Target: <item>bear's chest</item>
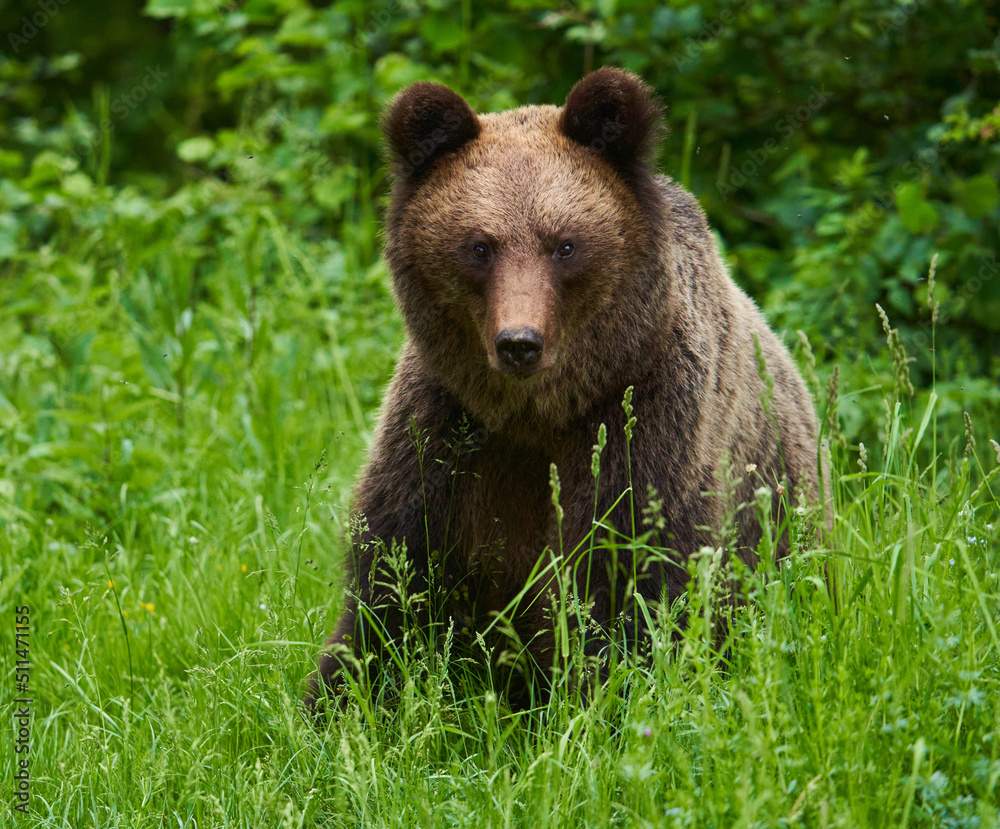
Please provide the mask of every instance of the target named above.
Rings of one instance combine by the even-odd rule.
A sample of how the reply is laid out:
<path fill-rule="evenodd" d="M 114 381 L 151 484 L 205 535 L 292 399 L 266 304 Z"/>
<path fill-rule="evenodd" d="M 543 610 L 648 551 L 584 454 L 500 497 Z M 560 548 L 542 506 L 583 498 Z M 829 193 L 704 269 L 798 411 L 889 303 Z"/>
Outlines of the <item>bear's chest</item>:
<path fill-rule="evenodd" d="M 521 447 L 492 439 L 469 457 L 456 482 L 450 520 L 453 531 L 449 552 L 453 567 L 464 572 L 481 614 L 501 611 L 524 587 L 537 561 L 552 540 L 554 517 L 549 486 L 549 458 L 539 449 Z"/>

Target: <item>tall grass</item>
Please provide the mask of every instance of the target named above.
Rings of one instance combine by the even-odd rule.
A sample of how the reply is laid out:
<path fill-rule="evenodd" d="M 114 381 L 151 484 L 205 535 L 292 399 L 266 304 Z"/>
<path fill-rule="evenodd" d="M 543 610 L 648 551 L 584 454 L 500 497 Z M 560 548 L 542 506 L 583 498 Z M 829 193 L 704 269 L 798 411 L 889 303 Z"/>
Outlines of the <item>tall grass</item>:
<path fill-rule="evenodd" d="M 806 532 L 795 535 L 801 550 L 778 569 L 764 548 L 761 572 L 745 575 L 746 604 L 733 611 L 729 636 L 720 648 L 708 597 L 720 575 L 714 550 L 691 558 L 691 590 L 672 608 L 633 607 L 653 621 L 649 657 L 613 659 L 606 686 L 582 700 L 567 670 L 552 692 L 515 711 L 446 627 L 433 644 L 414 635 L 401 655 L 391 705 L 356 688 L 324 731 L 302 721 L 297 703 L 318 647 L 340 609 L 345 505 L 399 337 L 381 272 L 317 244 L 292 239 L 253 211 L 231 220 L 218 255 L 192 266 L 182 246 L 155 245 L 117 225 L 94 254 L 83 240 L 61 239 L 59 260 L 24 259 L 17 278 L 0 283 L 0 617 L 28 604 L 32 617 L 32 817 L 1 812 L 4 826 L 605 826 L 1000 826 L 1000 634 L 997 466 L 989 443 L 926 393 L 917 407 L 892 389 L 885 423 L 867 426 L 865 456 L 833 440 L 831 470 L 834 523 L 830 548 L 815 549 Z M 4 634 L 3 675 L 13 675 L 12 634 Z M 557 618 L 582 611 L 564 589 Z M 0 703 L 9 715 L 14 692 L 12 680 L 0 685 Z M 3 740 L 1 768 L 13 773 L 13 741 Z M 560 580 L 560 550 L 539 569 Z"/>

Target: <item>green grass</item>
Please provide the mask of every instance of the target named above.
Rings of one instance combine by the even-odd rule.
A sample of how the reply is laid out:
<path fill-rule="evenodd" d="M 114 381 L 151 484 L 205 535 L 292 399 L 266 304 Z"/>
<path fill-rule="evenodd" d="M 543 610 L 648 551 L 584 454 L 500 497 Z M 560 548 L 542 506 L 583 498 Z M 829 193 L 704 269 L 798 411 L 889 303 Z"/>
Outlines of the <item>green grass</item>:
<path fill-rule="evenodd" d="M 6 797 L 0 825 L 172 827 L 354 826 L 701 826 L 1000 827 L 1000 786 L 1000 538 L 994 456 L 984 435 L 967 457 L 961 419 L 937 415 L 935 402 L 894 409 L 884 424 L 866 423 L 867 471 L 859 469 L 856 450 L 833 445 L 834 552 L 810 551 L 747 582 L 748 603 L 736 613 L 726 658 L 720 661 L 703 612 L 711 559 L 696 559 L 686 607 L 693 622 L 672 646 L 672 615 L 661 614 L 648 663 L 616 665 L 607 689 L 581 705 L 562 683 L 546 706 L 512 712 L 479 673 L 455 655 L 412 645 L 393 707 L 367 698 L 349 701 L 324 732 L 305 727 L 296 708 L 304 681 L 342 603 L 339 572 L 350 487 L 371 431 L 372 413 L 401 338 L 381 270 L 329 243 L 292 241 L 264 211 L 229 214 L 214 257 L 188 258 L 182 223 L 152 241 L 118 223 L 99 242 L 67 238 L 22 260 L 0 286 L 0 616 L 4 621 L 0 699 L 7 723 L 12 713 L 14 607 L 31 608 L 32 817 L 10 811 L 14 739 L 0 740 Z M 821 576 L 825 558 L 838 586 L 836 607 Z M 358 234 L 373 244 L 370 224 Z"/>

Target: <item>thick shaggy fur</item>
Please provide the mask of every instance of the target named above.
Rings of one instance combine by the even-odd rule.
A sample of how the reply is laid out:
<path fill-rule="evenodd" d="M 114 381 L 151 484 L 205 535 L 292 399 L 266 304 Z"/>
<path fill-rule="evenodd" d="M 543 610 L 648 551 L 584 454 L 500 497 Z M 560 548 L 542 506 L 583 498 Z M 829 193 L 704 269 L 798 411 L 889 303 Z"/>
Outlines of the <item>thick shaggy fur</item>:
<path fill-rule="evenodd" d="M 637 517 L 650 484 L 659 492 L 667 525 L 659 540 L 681 560 L 713 540 L 704 527 L 718 527 L 732 501 L 705 495 L 720 490 L 719 469 L 726 455 L 742 478 L 734 502 L 750 502 L 761 477 L 742 473 L 748 463 L 774 488 L 783 481 L 792 503 L 817 495 L 816 434 L 812 402 L 790 357 L 753 303 L 730 279 L 699 206 L 690 194 L 646 166 L 660 123 L 660 107 L 645 85 L 626 72 L 602 68 L 577 84 L 563 108 L 542 105 L 477 117 L 455 92 L 423 83 L 402 92 L 383 122 L 397 177 L 388 224 L 387 255 L 408 337 L 381 411 L 375 442 L 357 490 L 355 509 L 365 515 L 368 528 L 355 539 L 355 586 L 374 614 L 360 616 L 352 599 L 324 654 L 306 701 L 314 703 L 322 682 L 333 687 L 350 651 L 360 660 L 400 632 L 398 604 L 372 571 L 374 540 L 403 542 L 416 574 L 411 590 L 436 585 L 446 599 L 461 584 L 461 610 L 470 625 L 484 626 L 520 592 L 546 546 L 559 548 L 549 484 L 549 465 L 555 463 L 562 483 L 562 550 L 571 551 L 591 531 L 596 501 L 590 454 L 601 422 L 607 426 L 596 512 L 602 516 L 630 485 L 621 404 L 627 386 L 634 386 L 635 427 L 629 454 Z M 493 343 L 501 329 L 528 326 L 545 339 L 538 370 L 524 378 L 503 370 Z M 605 550 L 597 549 L 587 571 L 594 627 L 609 625 L 613 607 L 623 608 L 626 579 L 613 580 Z M 551 666 L 551 623 L 543 618 L 551 603 L 540 596 L 510 621 L 538 665 Z M 688 580 L 681 564 L 657 564 L 638 585 L 651 600 L 679 595 Z M 751 565 L 761 530 L 750 508 L 737 517 L 738 547 Z M 774 417 L 763 411 L 753 340 L 756 334 L 774 382 Z M 631 530 L 627 497 L 610 515 L 618 531 Z M 411 419 L 428 441 L 421 464 L 411 433 Z M 565 261 L 555 253 L 567 239 L 574 251 Z M 463 422 L 472 438 L 456 446 Z"/>

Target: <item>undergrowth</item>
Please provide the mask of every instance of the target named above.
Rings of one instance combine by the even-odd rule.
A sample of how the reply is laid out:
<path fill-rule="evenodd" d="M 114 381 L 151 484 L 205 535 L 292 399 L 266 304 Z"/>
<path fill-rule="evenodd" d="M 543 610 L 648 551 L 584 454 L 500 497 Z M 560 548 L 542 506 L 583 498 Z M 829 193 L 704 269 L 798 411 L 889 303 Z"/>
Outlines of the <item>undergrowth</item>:
<path fill-rule="evenodd" d="M 415 631 L 400 654 L 390 702 L 356 686 L 324 730 L 303 721 L 298 700 L 319 646 L 340 610 L 349 487 L 371 424 L 372 387 L 384 381 L 393 349 L 373 349 L 358 321 L 352 337 L 335 337 L 338 315 L 322 310 L 322 278 L 300 262 L 279 282 L 256 285 L 234 269 L 198 278 L 168 255 L 157 278 L 69 283 L 45 277 L 0 287 L 6 310 L 0 323 L 0 613 L 13 630 L 14 608 L 27 605 L 31 616 L 31 816 L 3 810 L 3 826 L 175 826 L 544 825 L 997 827 L 1000 772 L 1000 575 L 997 449 L 971 412 L 962 422 L 940 412 L 935 390 L 911 399 L 903 383 L 904 353 L 885 389 L 843 390 L 834 378 L 820 412 L 829 452 L 833 536 L 822 544 L 799 526 L 767 527 L 758 572 L 741 574 L 745 601 L 733 610 L 724 642 L 717 635 L 713 585 L 727 575 L 716 549 L 703 550 L 689 561 L 690 589 L 671 608 L 636 602 L 629 611 L 649 615 L 650 648 L 609 660 L 607 682 L 585 697 L 568 667 L 529 707 L 513 706 L 445 625 L 432 643 Z M 886 416 L 854 447 L 837 432 L 837 404 L 848 395 L 884 396 Z M 657 517 L 636 497 L 636 533 L 618 542 L 657 555 L 648 532 Z M 562 580 L 570 551 L 553 550 L 539 564 L 539 576 Z M 796 553 L 778 567 L 769 551 L 781 531 L 791 531 Z M 556 590 L 556 620 L 586 611 L 568 589 Z M 0 686 L 0 703 L 10 723 L 16 695 L 12 679 Z M 751 508 L 766 522 L 775 493 L 761 489 Z M 3 674 L 13 676 L 13 632 L 3 634 Z M 13 775 L 14 742 L 0 741 L 3 768 Z M 562 659 L 583 659 L 567 632 Z M 178 294 L 192 313 L 175 310 Z"/>

